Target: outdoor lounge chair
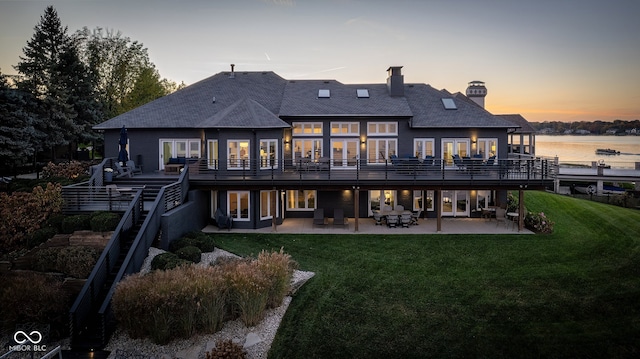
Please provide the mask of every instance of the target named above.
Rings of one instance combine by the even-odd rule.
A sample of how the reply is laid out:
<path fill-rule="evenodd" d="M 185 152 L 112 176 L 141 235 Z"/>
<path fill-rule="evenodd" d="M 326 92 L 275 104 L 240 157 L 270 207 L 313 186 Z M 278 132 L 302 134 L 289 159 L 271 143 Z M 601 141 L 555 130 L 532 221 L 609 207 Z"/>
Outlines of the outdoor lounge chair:
<path fill-rule="evenodd" d="M 131 170 L 132 173 L 135 174 L 142 174 L 142 170 L 140 166 L 136 166 L 134 161 L 132 160 L 128 160 L 126 163 L 126 167 Z"/>
<path fill-rule="evenodd" d="M 116 177 L 133 177 L 133 173 L 131 169 L 127 167 L 121 165 L 120 162 L 114 162 L 116 169 L 116 173 L 117 171 Z"/>
<path fill-rule="evenodd" d="M 231 217 L 226 215 L 222 212 L 220 208 L 218 208 L 215 213 L 214 218 L 220 230 L 225 228 L 229 230 L 232 228 L 232 222 L 233 222 Z"/>
<path fill-rule="evenodd" d="M 411 217 L 411 224 L 414 225 L 419 225 L 418 220 L 421 216 L 422 214 L 422 210 L 419 210 L 415 212 L 412 212 Z"/>
<path fill-rule="evenodd" d="M 452 156 L 454 164 L 458 167 L 458 170 L 463 170 L 465 169 L 465 165 L 463 159 L 457 154 Z"/>
<path fill-rule="evenodd" d="M 314 215 L 313 224 L 316 225 L 324 225 L 328 224 L 328 220 L 324 217 L 324 209 L 322 208 L 316 208 L 314 211 Z"/>
<path fill-rule="evenodd" d="M 348 221 L 347 217 L 344 216 L 344 211 L 342 208 L 338 208 L 334 210 L 334 214 L 333 225 L 341 225 L 343 226 L 347 225 Z"/>

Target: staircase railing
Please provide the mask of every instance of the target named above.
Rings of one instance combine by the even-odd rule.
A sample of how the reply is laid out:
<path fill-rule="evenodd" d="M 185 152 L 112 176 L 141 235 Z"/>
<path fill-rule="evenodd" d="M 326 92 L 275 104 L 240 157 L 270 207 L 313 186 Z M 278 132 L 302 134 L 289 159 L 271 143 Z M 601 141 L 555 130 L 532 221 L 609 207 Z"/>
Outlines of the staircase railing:
<path fill-rule="evenodd" d="M 102 303 L 94 303 L 95 285 L 90 285 L 88 280 L 82 292 L 86 298 L 79 296 L 72 310 L 71 322 L 72 344 L 74 331 L 77 325 L 82 323 L 78 314 L 74 317 L 73 310 L 82 310 L 82 318 L 86 319 L 93 305 L 100 305 L 98 312 L 98 318 L 102 345 L 106 345 L 115 323 L 111 302 L 117 283 L 127 275 L 139 272 L 148 253 L 148 249 L 156 238 L 161 225 L 162 215 L 171 209 L 185 202 L 189 186 L 189 175 L 186 169 L 180 176 L 178 181 L 161 188 L 130 248 L 117 274 Z M 92 273 L 96 272 L 96 278 L 102 280 L 101 287 L 105 282 L 101 275 L 110 273 L 97 266 Z M 114 242 L 111 246 L 117 246 L 118 251 L 113 250 L 114 253 L 119 254 L 120 246 Z M 102 256 L 107 257 L 107 248 Z"/>

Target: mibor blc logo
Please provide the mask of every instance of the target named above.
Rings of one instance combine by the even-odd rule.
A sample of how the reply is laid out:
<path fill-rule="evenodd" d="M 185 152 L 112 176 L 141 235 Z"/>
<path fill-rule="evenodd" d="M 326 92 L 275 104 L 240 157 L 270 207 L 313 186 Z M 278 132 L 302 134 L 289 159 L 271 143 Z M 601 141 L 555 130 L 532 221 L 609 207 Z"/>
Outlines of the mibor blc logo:
<path fill-rule="evenodd" d="M 13 346 L 9 346 L 8 350 L 19 351 L 46 351 L 46 345 L 40 345 L 43 338 L 42 334 L 38 331 L 32 331 L 29 333 L 20 330 L 15 332 L 13 338 L 16 345 Z"/>

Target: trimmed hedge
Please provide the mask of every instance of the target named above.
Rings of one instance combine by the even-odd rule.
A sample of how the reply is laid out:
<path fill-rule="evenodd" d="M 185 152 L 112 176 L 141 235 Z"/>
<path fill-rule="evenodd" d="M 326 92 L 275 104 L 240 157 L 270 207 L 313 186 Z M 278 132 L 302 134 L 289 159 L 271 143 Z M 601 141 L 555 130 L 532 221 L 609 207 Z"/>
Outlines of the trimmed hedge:
<path fill-rule="evenodd" d="M 110 212 L 97 212 L 91 216 L 90 223 L 91 230 L 95 232 L 103 232 L 114 231 L 119 223 L 121 218 L 118 214 Z"/>
<path fill-rule="evenodd" d="M 179 258 L 187 260 L 194 263 L 199 263 L 201 259 L 201 256 L 202 252 L 198 247 L 192 246 L 186 246 L 176 251 L 176 254 Z"/>
<path fill-rule="evenodd" d="M 169 247 L 169 251 L 174 252 L 182 248 L 189 246 L 194 246 L 199 248 L 203 253 L 209 252 L 213 252 L 215 249 L 215 242 L 213 238 L 206 234 L 198 231 L 193 231 L 185 234 L 180 238 L 170 243 Z"/>
<path fill-rule="evenodd" d="M 151 263 L 151 270 L 167 270 L 176 268 L 182 265 L 192 263 L 184 259 L 180 258 L 175 254 L 170 252 L 166 252 L 158 255 L 154 257 Z"/>
<path fill-rule="evenodd" d="M 71 234 L 76 231 L 81 230 L 90 230 L 90 215 L 80 214 L 81 215 L 76 215 L 65 217 L 62 222 L 62 233 L 67 234 Z"/>

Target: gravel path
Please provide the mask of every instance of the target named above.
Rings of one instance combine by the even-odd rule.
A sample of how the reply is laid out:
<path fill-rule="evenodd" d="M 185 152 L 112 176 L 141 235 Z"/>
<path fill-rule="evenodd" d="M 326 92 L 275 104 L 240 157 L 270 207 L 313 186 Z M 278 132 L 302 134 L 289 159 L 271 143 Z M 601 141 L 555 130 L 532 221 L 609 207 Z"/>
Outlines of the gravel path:
<path fill-rule="evenodd" d="M 272 342 L 282 319 L 292 298 L 287 296 L 280 307 L 268 310 L 263 320 L 257 325 L 253 327 L 247 327 L 238 319 L 233 321 L 225 322 L 222 330 L 214 334 L 194 336 L 188 339 L 173 341 L 165 346 L 157 345 L 146 339 L 131 339 L 124 333 L 117 331 L 112 337 L 105 350 L 112 351 L 108 359 L 115 359 L 118 352 L 125 351 L 128 355 L 135 353 L 140 354 L 145 357 L 152 357 L 158 359 L 201 359 L 205 358 L 205 353 L 213 349 L 217 341 L 230 339 L 243 346 L 247 353 L 247 358 L 266 358 Z M 237 256 L 233 254 L 216 248 L 215 252 L 202 253 L 201 265 L 207 265 L 220 256 Z M 292 288 L 298 288 L 313 276 L 314 272 L 295 271 L 292 280 Z M 144 262 L 141 273 L 147 273 L 150 269 L 151 260 L 157 255 L 165 251 L 151 247 L 148 256 Z"/>

